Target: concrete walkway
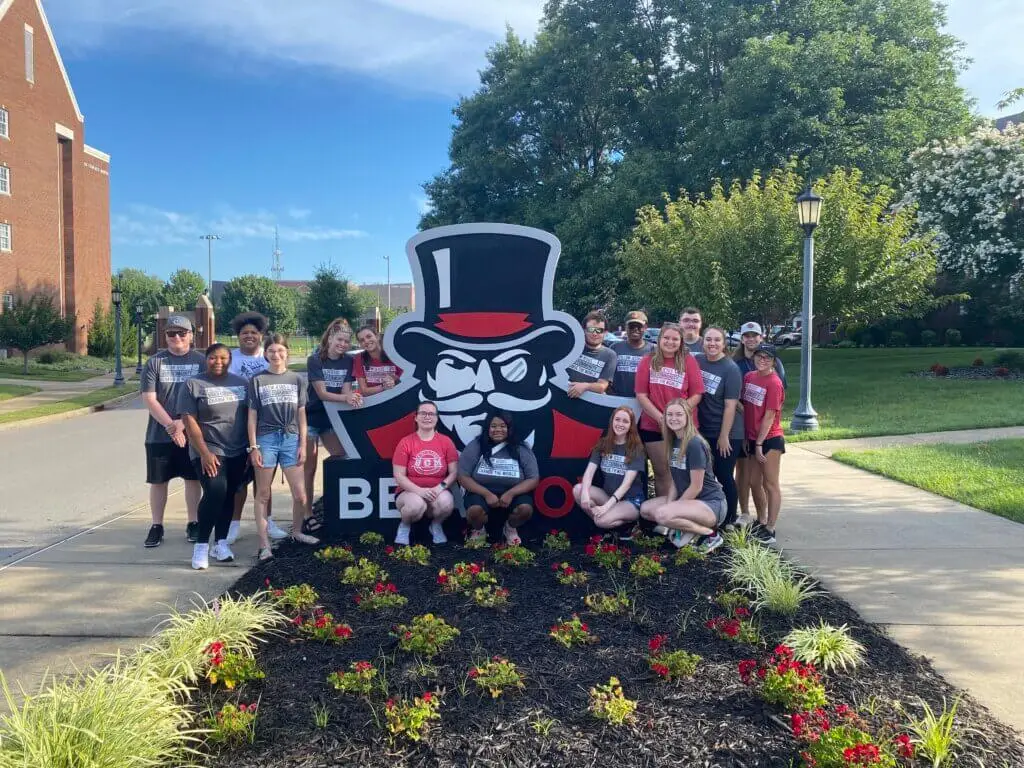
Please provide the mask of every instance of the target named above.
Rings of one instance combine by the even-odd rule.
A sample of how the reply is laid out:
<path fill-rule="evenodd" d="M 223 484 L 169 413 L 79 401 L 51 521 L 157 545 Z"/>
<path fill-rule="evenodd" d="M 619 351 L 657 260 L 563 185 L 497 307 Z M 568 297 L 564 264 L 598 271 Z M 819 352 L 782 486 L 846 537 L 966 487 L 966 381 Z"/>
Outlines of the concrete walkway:
<path fill-rule="evenodd" d="M 61 382 L 21 378 L 0 378 L 0 384 L 29 386 L 40 388 L 39 392 L 0 401 L 0 413 L 18 411 L 65 400 L 105 387 L 113 386 L 114 373 L 109 373 L 78 382 Z M 124 372 L 125 377 L 134 376 L 134 367 L 129 371 Z"/>
<path fill-rule="evenodd" d="M 786 553 L 803 564 L 833 592 L 845 598 L 866 620 L 882 625 L 896 642 L 930 659 L 940 674 L 987 706 L 996 717 L 1024 732 L 1024 664 L 1018 650 L 1024 646 L 1024 525 L 828 459 L 838 448 L 862 449 L 887 445 L 945 442 L 973 442 L 1024 436 L 1024 428 L 1008 428 L 788 445 L 783 462 L 783 508 L 776 536 Z"/>

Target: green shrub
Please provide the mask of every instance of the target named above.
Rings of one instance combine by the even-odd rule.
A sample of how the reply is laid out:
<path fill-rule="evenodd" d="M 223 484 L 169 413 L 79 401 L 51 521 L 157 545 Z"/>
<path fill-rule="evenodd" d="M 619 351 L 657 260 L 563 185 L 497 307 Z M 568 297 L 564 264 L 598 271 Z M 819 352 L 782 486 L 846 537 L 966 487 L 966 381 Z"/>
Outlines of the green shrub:
<path fill-rule="evenodd" d="M 994 361 L 995 365 L 1012 369 L 1020 369 L 1024 368 L 1024 353 L 1013 350 L 1002 350 L 995 356 Z"/>
<path fill-rule="evenodd" d="M 959 346 L 962 341 L 962 335 L 959 330 L 950 328 L 945 331 L 945 343 L 949 346 Z"/>
<path fill-rule="evenodd" d="M 932 346 L 936 346 L 938 339 L 936 332 L 930 329 L 927 329 L 921 332 L 921 341 L 922 345 L 930 347 Z"/>
<path fill-rule="evenodd" d="M 890 333 L 888 342 L 890 347 L 903 347 L 907 345 L 907 336 L 904 332 L 896 330 Z"/>
<path fill-rule="evenodd" d="M 856 342 L 848 339 L 844 339 L 835 345 L 838 348 L 843 349 L 856 348 L 857 346 Z"/>
<path fill-rule="evenodd" d="M 46 365 L 59 365 L 68 363 L 76 357 L 74 354 L 61 350 L 47 350 L 40 354 L 37 359 L 38 363 Z"/>

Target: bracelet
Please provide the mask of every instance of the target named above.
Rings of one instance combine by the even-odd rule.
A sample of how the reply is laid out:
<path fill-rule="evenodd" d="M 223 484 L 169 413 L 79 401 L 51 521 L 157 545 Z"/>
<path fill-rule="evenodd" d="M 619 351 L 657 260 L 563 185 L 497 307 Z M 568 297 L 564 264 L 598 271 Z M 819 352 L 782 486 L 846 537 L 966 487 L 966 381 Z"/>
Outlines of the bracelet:
<path fill-rule="evenodd" d="M 610 498 L 614 499 L 616 503 L 620 502 L 621 501 L 617 495 L 617 494 L 612 493 L 614 494 L 611 494 Z"/>
<path fill-rule="evenodd" d="M 758 447 L 763 447 L 764 443 L 762 442 L 758 442 L 760 443 L 755 443 L 755 446 Z"/>

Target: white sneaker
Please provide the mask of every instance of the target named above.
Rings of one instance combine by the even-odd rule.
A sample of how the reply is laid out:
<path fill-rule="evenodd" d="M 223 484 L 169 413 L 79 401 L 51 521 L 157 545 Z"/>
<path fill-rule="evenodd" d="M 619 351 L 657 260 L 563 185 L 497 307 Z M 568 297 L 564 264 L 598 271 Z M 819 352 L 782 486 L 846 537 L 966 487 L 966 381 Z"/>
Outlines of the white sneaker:
<path fill-rule="evenodd" d="M 240 521 L 232 520 L 229 526 L 229 530 L 227 536 L 226 541 L 228 545 L 234 544 L 239 537 L 240 531 Z"/>
<path fill-rule="evenodd" d="M 193 549 L 192 560 L 191 565 L 194 570 L 204 570 L 209 568 L 209 545 L 205 543 L 195 543 Z"/>
<path fill-rule="evenodd" d="M 695 539 L 696 535 L 692 533 L 679 530 L 671 530 L 668 539 L 676 548 L 681 548 L 687 545 Z"/>
<path fill-rule="evenodd" d="M 398 527 L 394 542 L 397 545 L 404 545 L 408 546 L 410 543 L 411 526 L 405 522 L 401 522 Z"/>
<path fill-rule="evenodd" d="M 311 535 L 300 532 L 292 534 L 292 540 L 296 542 L 308 545 L 315 545 L 319 544 L 319 539 Z"/>
<path fill-rule="evenodd" d="M 282 540 L 288 538 L 289 534 L 284 530 L 278 526 L 273 518 L 267 519 L 267 532 L 269 537 L 273 540 Z"/>
<path fill-rule="evenodd" d="M 506 523 L 503 528 L 503 532 L 506 543 L 510 546 L 520 545 L 522 542 L 517 530 Z"/>
<path fill-rule="evenodd" d="M 217 562 L 224 563 L 234 562 L 235 557 L 226 540 L 218 540 L 212 550 L 212 555 Z"/>
<path fill-rule="evenodd" d="M 754 519 L 751 515 L 747 514 L 742 514 L 737 517 L 734 524 L 736 528 L 749 528 L 751 525 Z"/>
<path fill-rule="evenodd" d="M 658 535 L 666 536 L 669 534 L 669 530 L 666 526 L 660 525 L 653 526 L 652 533 Z"/>
<path fill-rule="evenodd" d="M 442 524 L 438 522 L 432 522 L 430 525 L 430 531 L 432 535 L 432 542 L 437 545 L 446 544 L 448 540 L 443 530 Z"/>

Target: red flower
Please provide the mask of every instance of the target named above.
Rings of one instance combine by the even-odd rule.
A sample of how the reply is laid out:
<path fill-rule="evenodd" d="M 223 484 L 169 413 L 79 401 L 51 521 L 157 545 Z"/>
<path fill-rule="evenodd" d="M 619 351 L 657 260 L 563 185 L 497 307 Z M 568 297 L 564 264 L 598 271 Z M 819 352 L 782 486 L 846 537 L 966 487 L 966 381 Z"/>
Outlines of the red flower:
<path fill-rule="evenodd" d="M 271 586 L 271 582 L 269 578 L 266 578 L 264 582 L 264 584 L 266 587 L 270 587 Z"/>
<path fill-rule="evenodd" d="M 878 764 L 881 760 L 880 750 L 876 745 L 872 744 L 860 743 L 843 751 L 843 759 L 851 766 L 867 766 Z"/>
<path fill-rule="evenodd" d="M 386 708 L 389 710 L 394 709 L 395 705 L 394 699 L 388 699 L 386 703 Z"/>
<path fill-rule="evenodd" d="M 596 535 L 591 536 L 589 540 L 591 543 L 598 544 L 601 542 L 602 538 L 603 537 L 599 534 L 594 534 Z"/>
<path fill-rule="evenodd" d="M 393 554 L 394 550 L 394 546 L 389 545 L 385 547 L 385 553 L 389 555 Z"/>
<path fill-rule="evenodd" d="M 300 616 L 296 616 L 292 621 L 293 624 L 297 626 L 301 626 L 303 623 L 303 618 Z"/>
<path fill-rule="evenodd" d="M 372 668 L 372 664 L 367 661 L 360 661 L 355 664 L 354 669 L 357 672 L 364 672 L 368 671 Z"/>
<path fill-rule="evenodd" d="M 396 585 L 392 583 L 388 583 L 386 589 L 387 592 L 393 594 L 397 593 L 397 589 Z"/>
<path fill-rule="evenodd" d="M 358 594 L 354 596 L 354 600 L 356 604 L 360 604 L 362 599 L 362 597 Z"/>
<path fill-rule="evenodd" d="M 425 692 L 422 697 L 423 702 L 429 702 L 432 700 L 433 696 L 431 692 Z"/>
<path fill-rule="evenodd" d="M 335 636 L 345 638 L 351 637 L 353 631 L 348 626 L 344 625 L 337 625 L 334 630 Z"/>
<path fill-rule="evenodd" d="M 788 646 L 781 644 L 774 649 L 774 653 L 777 657 L 782 658 L 792 658 L 794 652 Z"/>
<path fill-rule="evenodd" d="M 559 531 L 556 529 L 551 529 L 550 534 L 550 535 L 558 537 L 557 536 L 559 535 Z"/>
<path fill-rule="evenodd" d="M 592 557 L 596 554 L 596 546 L 593 544 L 587 544 L 584 549 L 586 555 Z"/>
<path fill-rule="evenodd" d="M 900 756 L 909 760 L 913 759 L 915 755 L 915 747 L 908 734 L 898 734 L 893 740 L 893 742 L 896 746 Z"/>
<path fill-rule="evenodd" d="M 473 667 L 468 673 L 470 678 L 475 679 L 480 675 L 478 668 Z"/>
<path fill-rule="evenodd" d="M 571 575 L 575 573 L 575 569 L 571 566 L 567 566 L 563 569 L 563 573 L 566 575 Z"/>
<path fill-rule="evenodd" d="M 668 640 L 668 636 L 664 634 L 660 634 L 653 637 L 649 642 L 648 646 L 650 653 L 657 654 L 662 647 Z"/>
<path fill-rule="evenodd" d="M 835 713 L 837 717 L 848 719 L 852 719 L 856 718 L 856 714 L 847 704 L 840 704 L 835 707 Z"/>
<path fill-rule="evenodd" d="M 742 660 L 738 665 L 738 670 L 742 680 L 745 682 L 749 682 L 750 676 L 758 667 L 757 661 L 750 659 Z"/>
<path fill-rule="evenodd" d="M 559 564 L 555 563 L 553 563 L 552 566 L 552 570 L 554 571 L 558 571 L 560 568 Z"/>
<path fill-rule="evenodd" d="M 385 588 L 384 584 L 379 582 L 375 585 L 374 589 L 375 593 L 379 594 L 384 592 Z"/>
<path fill-rule="evenodd" d="M 660 663 L 651 665 L 651 669 L 657 674 L 663 677 L 669 677 L 670 671 L 668 667 Z"/>
<path fill-rule="evenodd" d="M 742 607 L 737 607 L 734 612 L 736 617 L 743 618 L 750 617 L 751 614 L 748 608 Z"/>
<path fill-rule="evenodd" d="M 588 624 L 584 622 L 580 624 L 580 629 L 585 632 L 588 632 L 589 630 Z"/>
<path fill-rule="evenodd" d="M 329 623 L 326 617 L 321 616 L 316 620 L 315 625 L 316 628 L 319 629 L 326 627 Z"/>
<path fill-rule="evenodd" d="M 448 574 L 439 574 L 437 578 L 437 583 L 444 585 L 448 583 L 449 579 Z"/>
<path fill-rule="evenodd" d="M 482 566 L 477 563 L 472 563 L 469 568 L 471 575 L 478 575 L 482 570 Z"/>
<path fill-rule="evenodd" d="M 733 638 L 737 637 L 740 632 L 740 622 L 735 619 L 726 621 L 722 625 L 722 630 L 728 637 Z"/>

